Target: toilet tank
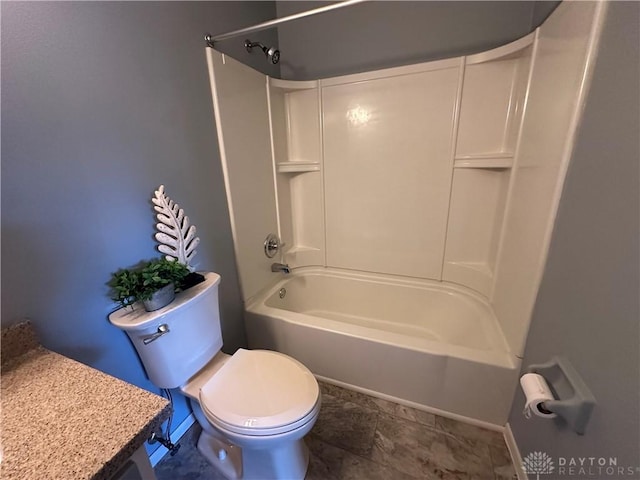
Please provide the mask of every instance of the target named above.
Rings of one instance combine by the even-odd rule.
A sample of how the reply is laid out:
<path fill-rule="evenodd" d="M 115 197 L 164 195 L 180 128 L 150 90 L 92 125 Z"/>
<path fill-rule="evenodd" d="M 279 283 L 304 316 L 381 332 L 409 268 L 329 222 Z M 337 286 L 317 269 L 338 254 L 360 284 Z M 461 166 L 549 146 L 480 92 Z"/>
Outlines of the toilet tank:
<path fill-rule="evenodd" d="M 220 276 L 211 272 L 203 273 L 205 281 L 177 294 L 175 300 L 164 308 L 148 313 L 140 303 L 136 303 L 133 310 L 129 307 L 120 309 L 109 315 L 109 322 L 126 332 L 137 351 L 149 378 L 157 387 L 170 389 L 179 387 L 202 368 L 208 361 L 220 351 L 222 343 L 218 301 L 218 286 L 220 282 Z M 150 341 L 151 336 L 167 329 L 169 330 Z"/>

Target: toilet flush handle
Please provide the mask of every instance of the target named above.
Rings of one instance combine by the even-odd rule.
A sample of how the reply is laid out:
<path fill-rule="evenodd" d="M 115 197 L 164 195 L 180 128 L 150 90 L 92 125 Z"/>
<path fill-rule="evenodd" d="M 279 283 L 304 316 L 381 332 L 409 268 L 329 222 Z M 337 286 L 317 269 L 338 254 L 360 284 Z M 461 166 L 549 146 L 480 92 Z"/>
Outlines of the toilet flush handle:
<path fill-rule="evenodd" d="M 160 324 L 162 325 L 158 326 L 157 332 L 149 336 L 143 338 L 143 345 L 147 345 L 154 341 L 163 335 L 170 332 L 169 328 L 167 324 Z"/>

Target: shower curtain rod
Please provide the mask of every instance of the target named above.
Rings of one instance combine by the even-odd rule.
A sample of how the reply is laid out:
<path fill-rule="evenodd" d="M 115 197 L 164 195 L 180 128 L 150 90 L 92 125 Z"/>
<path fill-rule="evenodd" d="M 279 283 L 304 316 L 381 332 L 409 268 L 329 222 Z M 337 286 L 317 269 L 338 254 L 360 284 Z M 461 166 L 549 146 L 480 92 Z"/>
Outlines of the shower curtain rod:
<path fill-rule="evenodd" d="M 283 23 L 318 14 L 364 2 L 370 0 L 347 0 L 326 6 L 275 19 L 251 26 L 214 36 L 210 34 L 205 34 L 205 40 L 208 46 L 213 48 L 215 42 L 225 40 L 237 36 L 267 29 Z"/>

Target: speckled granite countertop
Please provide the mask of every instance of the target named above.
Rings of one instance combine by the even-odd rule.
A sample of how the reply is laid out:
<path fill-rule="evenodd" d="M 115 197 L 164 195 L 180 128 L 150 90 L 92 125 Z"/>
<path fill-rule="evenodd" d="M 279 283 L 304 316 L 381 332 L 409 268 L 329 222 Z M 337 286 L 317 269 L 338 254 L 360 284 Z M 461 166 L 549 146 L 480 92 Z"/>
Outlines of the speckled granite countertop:
<path fill-rule="evenodd" d="M 166 399 L 38 346 L 31 333 L 20 326 L 9 335 L 3 329 L 2 336 L 1 418 L 1 446 L 3 455 L 0 470 L 1 480 L 24 479 L 109 479 L 144 442 L 155 428 L 168 418 L 170 406 Z"/>

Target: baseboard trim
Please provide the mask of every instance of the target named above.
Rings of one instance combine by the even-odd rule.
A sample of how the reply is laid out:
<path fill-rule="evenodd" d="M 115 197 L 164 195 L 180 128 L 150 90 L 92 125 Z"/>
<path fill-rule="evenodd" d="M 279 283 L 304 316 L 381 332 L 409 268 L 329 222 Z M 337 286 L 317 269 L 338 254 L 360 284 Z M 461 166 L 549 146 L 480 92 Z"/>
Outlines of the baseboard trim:
<path fill-rule="evenodd" d="M 178 426 L 171 434 L 174 443 L 178 441 L 195 422 L 194 414 L 189 414 Z M 164 446 L 160 445 L 149 457 L 150 463 L 154 468 L 166 454 L 169 451 Z"/>
<path fill-rule="evenodd" d="M 529 480 L 527 475 L 524 469 L 522 457 L 518 447 L 516 441 L 509 423 L 506 423 L 504 430 L 504 439 L 509 451 L 513 464 L 518 480 Z"/>

